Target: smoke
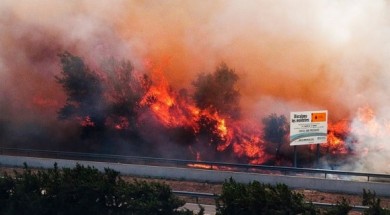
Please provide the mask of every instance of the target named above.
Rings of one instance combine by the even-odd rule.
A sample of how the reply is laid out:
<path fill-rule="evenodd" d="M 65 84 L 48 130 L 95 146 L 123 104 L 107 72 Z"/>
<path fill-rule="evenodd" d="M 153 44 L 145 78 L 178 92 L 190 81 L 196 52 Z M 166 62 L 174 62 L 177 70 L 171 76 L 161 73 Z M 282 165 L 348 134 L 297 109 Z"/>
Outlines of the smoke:
<path fill-rule="evenodd" d="M 65 104 L 66 96 L 54 77 L 59 75 L 61 70 L 57 55 L 65 50 L 82 57 L 92 69 L 98 68 L 101 62 L 111 57 L 131 60 L 136 70 L 145 71 L 145 61 L 165 66 L 163 72 L 168 81 L 175 89 L 188 88 L 199 73 L 213 71 L 221 62 L 225 62 L 239 74 L 238 88 L 241 95 L 241 111 L 244 116 L 259 119 L 274 112 L 288 116 L 290 111 L 328 109 L 331 122 L 346 119 L 352 121 L 352 131 L 362 127 L 357 114 L 359 107 L 369 106 L 375 113 L 375 119 L 384 130 L 390 117 L 388 108 L 390 99 L 389 87 L 390 51 L 390 7 L 388 1 L 277 1 L 185 1 L 173 0 L 160 2 L 120 0 L 112 2 L 104 1 L 53 1 L 45 0 L 21 1 L 3 0 L 0 6 L 0 130 L 2 142 L 10 142 L 14 145 L 32 143 L 35 137 L 57 134 L 50 138 L 60 146 L 64 142 L 63 137 L 80 132 L 57 120 L 57 111 Z M 357 158 L 353 163 L 360 163 L 370 169 L 367 159 L 376 161 L 376 170 L 381 171 L 388 169 L 385 163 L 389 149 L 384 137 L 371 139 L 362 134 L 358 139 L 365 144 L 357 147 L 369 150 L 379 143 L 384 147 L 376 157 Z M 70 128 L 69 135 L 57 131 Z"/>

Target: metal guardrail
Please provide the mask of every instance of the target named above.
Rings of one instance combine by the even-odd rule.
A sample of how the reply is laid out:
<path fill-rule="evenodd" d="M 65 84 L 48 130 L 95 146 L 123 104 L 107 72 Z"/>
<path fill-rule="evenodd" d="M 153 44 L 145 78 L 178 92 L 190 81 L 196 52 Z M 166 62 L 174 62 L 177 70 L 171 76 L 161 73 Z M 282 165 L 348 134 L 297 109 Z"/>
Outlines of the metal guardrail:
<path fill-rule="evenodd" d="M 179 191 L 173 190 L 172 193 L 179 196 L 184 196 L 191 197 L 196 199 L 196 203 L 198 204 L 199 202 L 199 198 L 215 199 L 219 197 L 219 195 L 218 194 L 206 193 L 195 192 L 183 191 Z"/>
<path fill-rule="evenodd" d="M 315 202 L 311 202 L 315 207 L 320 208 L 326 208 L 328 209 L 336 206 L 336 204 L 330 203 Z M 352 211 L 356 211 L 363 212 L 363 211 L 368 209 L 369 208 L 368 206 L 354 205 L 350 205 Z"/>
<path fill-rule="evenodd" d="M 218 198 L 220 196 L 218 194 L 206 193 L 193 192 L 185 191 L 176 191 L 175 189 L 172 193 L 178 196 L 184 196 L 191 197 L 196 199 L 196 203 L 199 204 L 199 198 L 203 198 L 214 199 Z M 328 209 L 336 206 L 337 205 L 332 203 L 312 202 L 307 202 L 308 204 L 312 203 L 315 207 L 319 208 L 323 208 Z M 365 210 L 369 208 L 368 206 L 355 205 L 351 205 L 351 210 L 363 212 Z"/>
<path fill-rule="evenodd" d="M 160 158 L 149 157 L 129 156 L 124 155 L 102 154 L 75 152 L 59 151 L 46 150 L 30 149 L 12 148 L 0 147 L 0 154 L 27 156 L 34 156 L 54 158 L 71 158 L 80 160 L 84 159 L 96 161 L 105 161 L 127 163 L 139 163 L 151 165 L 161 165 L 186 166 L 191 165 L 196 169 L 196 165 L 200 165 L 204 170 L 205 166 L 209 169 L 218 169 L 222 170 L 225 168 L 232 168 L 229 170 L 250 172 L 269 171 L 273 171 L 285 175 L 293 173 L 308 173 L 318 175 L 323 175 L 325 179 L 329 175 L 359 176 L 366 177 L 368 182 L 372 178 L 390 179 L 390 175 L 388 174 L 346 171 L 322 169 L 304 168 L 300 168 L 281 166 L 255 165 L 248 164 L 230 163 L 222 162 L 202 161 Z"/>

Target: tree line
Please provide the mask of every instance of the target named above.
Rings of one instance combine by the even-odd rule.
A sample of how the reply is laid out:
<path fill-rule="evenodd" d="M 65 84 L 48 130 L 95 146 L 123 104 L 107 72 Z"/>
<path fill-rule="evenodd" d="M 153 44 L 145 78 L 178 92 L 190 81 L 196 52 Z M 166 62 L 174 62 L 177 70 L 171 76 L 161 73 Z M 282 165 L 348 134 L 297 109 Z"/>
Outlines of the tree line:
<path fill-rule="evenodd" d="M 187 150 L 189 145 L 195 151 L 205 151 L 208 156 L 207 160 L 225 160 L 232 156 L 232 149 L 228 149 L 225 153 L 217 152 L 217 146 L 225 141 L 215 132 L 219 123 L 210 118 L 201 117 L 197 123 L 199 127 L 195 135 L 193 128 L 182 127 L 164 128 L 154 121 L 148 106 L 156 102 L 158 95 L 152 95 L 145 96 L 154 83 L 149 74 L 137 72 L 130 61 L 126 60 L 119 61 L 112 58 L 105 61 L 96 69 L 91 69 L 82 58 L 66 51 L 58 55 L 61 63 L 61 73 L 56 78 L 57 82 L 61 85 L 67 98 L 65 103 L 58 111 L 59 120 L 83 121 L 82 125 L 79 125 L 81 142 L 72 144 L 77 148 L 90 151 L 96 148 L 100 148 L 106 152 L 111 149 L 128 147 L 130 153 L 145 154 L 149 156 L 160 156 L 159 151 L 171 152 L 178 151 L 173 157 L 194 158 L 194 153 Z M 217 113 L 227 119 L 232 120 L 237 120 L 241 118 L 240 100 L 241 95 L 237 85 L 239 78 L 237 73 L 225 63 L 221 63 L 212 73 L 201 73 L 192 81 L 193 93 L 189 94 L 187 89 L 174 90 L 170 88 L 168 90 L 182 101 L 190 101 L 201 110 L 206 109 L 212 113 Z M 275 155 L 276 159 L 283 157 L 289 157 L 280 149 L 287 143 L 288 123 L 287 118 L 283 115 L 272 114 L 257 123 L 264 123 L 264 133 L 263 137 L 267 145 L 266 149 L 268 154 Z M 163 139 L 165 148 L 161 150 L 160 142 Z M 241 162 L 247 162 L 244 157 Z M 173 105 L 172 109 L 178 107 Z"/>
<path fill-rule="evenodd" d="M 42 170 L 31 170 L 25 165 L 24 171 L 11 174 L 4 173 L 0 180 L 0 214 L 18 215 L 29 214 L 51 215 L 80 214 L 102 214 L 161 215 L 195 215 L 193 211 L 180 208 L 186 203 L 174 195 L 170 187 L 163 183 L 135 180 L 131 182 L 124 181 L 118 172 L 107 168 L 103 173 L 92 167 L 86 167 L 79 165 L 73 168 L 65 168 L 59 169 L 55 163 L 54 169 Z M 237 183 L 232 178 L 223 183 L 222 192 L 216 200 L 216 210 L 218 215 L 283 214 L 318 214 L 337 215 L 348 214 L 351 209 L 350 203 L 345 199 L 341 199 L 333 208 L 326 210 L 316 209 L 313 204 L 305 202 L 305 195 L 293 191 L 283 184 L 273 186 L 255 181 L 248 184 Z M 380 200 L 374 193 L 364 190 L 362 204 L 369 207 L 363 213 L 369 215 L 375 215 L 390 214 L 390 210 L 381 208 Z M 204 214 L 204 210 L 200 205 L 200 211 L 196 214 L 200 215 Z"/>

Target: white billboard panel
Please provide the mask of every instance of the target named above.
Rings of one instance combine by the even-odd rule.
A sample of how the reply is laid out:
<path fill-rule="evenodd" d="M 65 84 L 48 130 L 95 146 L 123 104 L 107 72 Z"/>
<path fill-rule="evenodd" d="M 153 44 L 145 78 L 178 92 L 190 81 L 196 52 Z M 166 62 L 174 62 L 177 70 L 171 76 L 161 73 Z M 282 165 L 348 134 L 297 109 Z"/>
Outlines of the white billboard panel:
<path fill-rule="evenodd" d="M 328 110 L 322 110 L 320 111 L 315 111 L 293 112 L 290 113 L 290 145 L 292 146 L 297 145 L 318 144 L 327 142 L 327 128 Z"/>

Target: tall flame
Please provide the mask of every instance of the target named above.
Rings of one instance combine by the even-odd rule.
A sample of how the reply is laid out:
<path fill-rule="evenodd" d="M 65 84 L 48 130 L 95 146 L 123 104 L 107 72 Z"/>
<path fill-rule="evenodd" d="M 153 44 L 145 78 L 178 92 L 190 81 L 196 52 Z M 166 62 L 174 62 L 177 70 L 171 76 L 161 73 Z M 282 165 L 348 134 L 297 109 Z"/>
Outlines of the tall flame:
<path fill-rule="evenodd" d="M 250 163 L 263 163 L 267 158 L 264 148 L 264 143 L 261 138 L 260 128 L 252 122 L 242 122 L 232 119 L 228 116 L 224 116 L 211 108 L 202 109 L 196 106 L 193 100 L 179 94 L 175 91 L 171 89 L 163 74 L 161 67 L 151 67 L 152 73 L 152 78 L 154 85 L 150 87 L 148 91 L 141 100 L 140 104 L 149 107 L 161 124 L 168 128 L 183 127 L 187 127 L 191 128 L 195 136 L 200 134 L 203 129 L 208 129 L 211 134 L 208 145 L 216 144 L 215 149 L 220 152 L 226 151 L 231 149 L 235 157 L 239 158 L 244 157 L 248 158 Z M 195 152 L 197 160 L 201 160 L 200 152 Z"/>
<path fill-rule="evenodd" d="M 327 151 L 332 154 L 339 154 L 344 155 L 349 153 L 347 146 L 345 143 L 346 138 L 350 135 L 350 125 L 348 121 L 346 120 L 341 120 L 341 121 L 334 123 L 329 123 L 328 128 L 328 134 L 327 139 L 328 139 L 327 143 L 322 145 L 323 148 L 326 148 Z"/>

